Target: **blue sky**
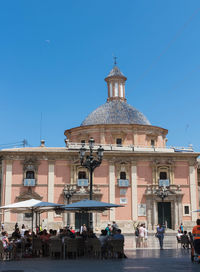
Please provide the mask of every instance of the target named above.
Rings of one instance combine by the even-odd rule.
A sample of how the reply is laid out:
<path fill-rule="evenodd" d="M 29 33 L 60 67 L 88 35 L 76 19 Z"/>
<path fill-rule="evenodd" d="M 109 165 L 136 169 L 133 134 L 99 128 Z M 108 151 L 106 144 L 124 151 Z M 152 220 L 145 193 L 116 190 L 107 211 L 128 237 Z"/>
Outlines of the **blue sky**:
<path fill-rule="evenodd" d="M 122 1 L 116 0 L 83 0 L 72 1 L 62 0 L 42 0 L 26 1 L 7 0 L 0 2 L 0 95 L 1 99 L 0 116 L 1 129 L 0 138 L 0 144 L 14 143 L 27 139 L 30 145 L 38 146 L 40 142 L 40 121 L 42 112 L 42 136 L 45 140 L 47 146 L 64 146 L 64 130 L 78 126 L 89 113 L 107 100 L 107 90 L 104 78 L 113 67 L 113 55 L 117 56 L 118 65 L 123 73 L 127 76 L 126 95 L 128 103 L 144 113 L 153 125 L 160 126 L 169 130 L 168 139 L 168 145 L 185 146 L 192 143 L 196 150 L 200 150 L 200 129 L 199 125 L 200 109 L 200 60 L 200 0 L 186 0 L 126 0 Z"/>

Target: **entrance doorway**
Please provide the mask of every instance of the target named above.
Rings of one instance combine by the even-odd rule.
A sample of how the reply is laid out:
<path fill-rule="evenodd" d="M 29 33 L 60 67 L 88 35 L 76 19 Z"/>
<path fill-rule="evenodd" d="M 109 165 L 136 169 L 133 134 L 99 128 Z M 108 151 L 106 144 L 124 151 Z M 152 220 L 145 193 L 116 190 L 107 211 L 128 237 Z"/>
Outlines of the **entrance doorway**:
<path fill-rule="evenodd" d="M 164 213 L 164 220 L 166 227 L 171 229 L 172 228 L 171 219 L 171 202 L 158 202 L 158 223 L 162 225 L 163 223 L 163 211 Z"/>
<path fill-rule="evenodd" d="M 89 224 L 89 213 L 75 213 L 75 228 L 76 230 L 80 230 L 80 228 L 84 223 L 88 228 Z"/>

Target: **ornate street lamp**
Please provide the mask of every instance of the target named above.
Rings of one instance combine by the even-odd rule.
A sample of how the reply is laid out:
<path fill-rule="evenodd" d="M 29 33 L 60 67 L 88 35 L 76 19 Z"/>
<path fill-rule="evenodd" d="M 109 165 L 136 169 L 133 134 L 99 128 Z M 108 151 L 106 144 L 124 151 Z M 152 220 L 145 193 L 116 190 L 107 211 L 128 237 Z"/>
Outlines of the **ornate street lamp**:
<path fill-rule="evenodd" d="M 100 165 L 102 161 L 104 149 L 103 149 L 101 145 L 97 150 L 97 156 L 94 157 L 93 155 L 94 145 L 95 142 L 93 138 L 90 138 L 89 142 L 89 147 L 90 151 L 89 155 L 86 155 L 85 157 L 86 150 L 83 144 L 79 151 L 80 156 L 80 160 L 81 166 L 82 166 L 88 169 L 90 173 L 90 200 L 92 200 L 93 196 L 93 173 L 96 167 L 100 166 Z M 93 224 L 92 213 L 90 213 L 90 228 L 93 229 Z"/>
<path fill-rule="evenodd" d="M 158 188 L 155 192 L 156 195 L 162 199 L 162 224 L 164 227 L 165 223 L 164 208 L 164 199 L 168 196 L 168 192 L 169 192 L 167 188 L 165 187 L 167 186 L 159 186 L 159 190 Z"/>
<path fill-rule="evenodd" d="M 63 190 L 64 195 L 67 200 L 67 204 L 70 204 L 70 200 L 73 195 L 76 191 L 76 186 L 75 186 L 69 184 L 65 185 L 65 186 Z M 67 213 L 67 226 L 70 226 L 70 220 L 69 213 Z"/>

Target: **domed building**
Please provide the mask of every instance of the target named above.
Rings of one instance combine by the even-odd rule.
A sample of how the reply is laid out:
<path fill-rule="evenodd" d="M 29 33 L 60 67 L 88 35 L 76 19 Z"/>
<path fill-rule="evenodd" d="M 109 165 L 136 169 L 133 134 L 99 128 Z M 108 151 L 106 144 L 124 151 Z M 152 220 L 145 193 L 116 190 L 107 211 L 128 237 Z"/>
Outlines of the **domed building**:
<path fill-rule="evenodd" d="M 190 148 L 167 148 L 166 143 L 167 130 L 150 124 L 149 120 L 139 111 L 127 103 L 125 95 L 125 84 L 127 79 L 115 64 L 113 68 L 105 80 L 107 84 L 108 95 L 106 103 L 100 106 L 86 117 L 79 127 L 68 129 L 64 132 L 66 147 L 60 148 L 46 147 L 43 140 L 40 147 L 7 149 L 0 151 L 2 175 L 1 180 L 1 205 L 5 205 L 16 201 L 34 198 L 62 204 L 72 203 L 82 199 L 89 198 L 90 188 L 90 173 L 80 162 L 79 151 L 82 146 L 89 152 L 88 142 L 92 137 L 95 142 L 94 148 L 95 152 L 100 145 L 104 148 L 102 164 L 93 171 L 93 185 L 92 198 L 98 200 L 123 205 L 123 207 L 93 214 L 93 219 L 95 231 L 99 231 L 109 223 L 115 220 L 123 232 L 133 232 L 133 226 L 139 222 L 145 222 L 150 230 L 154 230 L 156 225 L 164 222 L 167 228 L 176 230 L 181 222 L 188 230 L 195 222 L 197 214 L 191 212 L 199 207 L 197 172 L 197 159 L 199 155 Z M 71 213 L 70 216 L 49 212 L 41 216 L 42 227 L 55 228 L 68 224 L 79 230 L 80 224 L 87 223 L 89 219 L 88 214 Z M 30 216 L 26 214 L 17 215 L 7 212 L 1 216 L 6 225 L 11 227 L 16 222 L 30 223 Z"/>

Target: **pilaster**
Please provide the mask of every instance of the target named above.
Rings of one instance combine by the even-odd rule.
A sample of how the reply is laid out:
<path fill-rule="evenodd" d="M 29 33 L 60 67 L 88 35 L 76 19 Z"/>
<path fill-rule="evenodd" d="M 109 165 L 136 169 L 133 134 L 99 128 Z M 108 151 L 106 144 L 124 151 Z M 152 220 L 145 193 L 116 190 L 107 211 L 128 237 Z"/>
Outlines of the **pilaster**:
<path fill-rule="evenodd" d="M 11 193 L 12 187 L 11 188 L 12 184 L 12 161 L 6 161 L 6 172 L 5 189 L 5 205 L 7 205 L 11 204 L 11 200 L 12 192 Z M 4 221 L 5 222 L 9 223 L 10 221 L 10 212 L 5 212 Z"/>
<path fill-rule="evenodd" d="M 54 204 L 54 167 L 55 169 L 54 161 L 49 161 L 48 170 L 48 202 L 53 202 Z M 48 212 L 48 222 L 52 222 L 54 221 L 53 212 Z"/>
<path fill-rule="evenodd" d="M 197 208 L 197 194 L 196 189 L 197 191 L 196 179 L 195 170 L 195 166 L 189 166 L 190 185 L 190 189 L 191 205 L 191 211 L 192 211 L 196 210 Z M 193 212 L 192 212 L 191 217 L 192 215 L 192 221 L 196 221 L 197 217 L 197 213 Z"/>
<path fill-rule="evenodd" d="M 137 169 L 136 162 L 132 162 L 131 167 L 131 187 L 132 203 L 132 219 L 133 221 L 137 221 L 138 217 L 138 213 L 137 206 L 138 202 L 137 189 Z"/>
<path fill-rule="evenodd" d="M 113 161 L 109 166 L 109 199 L 110 203 L 115 203 L 115 167 Z M 116 220 L 115 219 L 115 211 L 116 210 L 112 209 L 110 211 L 110 221 Z"/>

